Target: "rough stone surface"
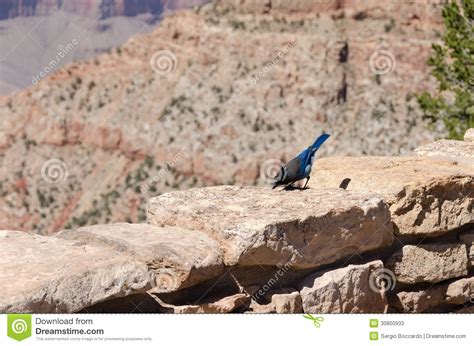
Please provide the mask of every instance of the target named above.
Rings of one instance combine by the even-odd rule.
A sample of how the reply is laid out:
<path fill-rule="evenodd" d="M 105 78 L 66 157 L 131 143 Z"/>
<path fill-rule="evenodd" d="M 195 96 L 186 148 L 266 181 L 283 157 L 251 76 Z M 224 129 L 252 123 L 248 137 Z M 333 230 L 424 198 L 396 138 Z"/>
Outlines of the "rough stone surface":
<path fill-rule="evenodd" d="M 474 228 L 473 230 L 461 233 L 459 236 L 460 240 L 466 245 L 468 257 L 468 266 L 470 267 L 474 267 Z"/>
<path fill-rule="evenodd" d="M 329 0 L 310 1 L 304 0 L 288 1 L 274 0 L 270 1 L 260 0 L 217 0 L 215 2 L 218 7 L 223 9 L 232 9 L 232 10 L 244 13 L 261 14 L 267 14 L 274 11 L 276 14 L 297 12 L 298 13 L 322 13 L 328 11 L 337 9 L 340 5 L 337 2 Z"/>
<path fill-rule="evenodd" d="M 448 286 L 446 292 L 446 302 L 450 304 L 463 304 L 468 301 L 474 302 L 474 277 L 470 277 L 456 281 L 449 285 Z"/>
<path fill-rule="evenodd" d="M 108 299 L 144 292 L 152 287 L 154 280 L 153 275 L 145 264 L 127 256 L 122 253 L 100 247 L 82 244 L 53 237 L 46 237 L 15 231 L 0 231 L 0 287 L 2 293 L 0 297 L 0 312 L 4 313 L 13 312 L 69 313 L 78 311 L 92 305 Z"/>
<path fill-rule="evenodd" d="M 474 142 L 474 128 L 471 128 L 467 130 L 464 136 L 464 141 L 469 142 Z"/>
<path fill-rule="evenodd" d="M 301 297 L 299 291 L 292 289 L 280 289 L 282 290 L 270 291 L 265 294 L 265 298 L 270 301 L 268 304 L 260 304 L 253 300 L 251 302 L 249 306 L 250 312 L 255 313 L 303 313 L 302 302 Z"/>
<path fill-rule="evenodd" d="M 466 314 L 468 313 L 473 314 L 474 312 L 474 304 L 469 304 L 471 305 L 465 305 L 462 307 L 458 309 L 453 311 L 453 313 L 462 313 Z"/>
<path fill-rule="evenodd" d="M 466 224 L 474 222 L 474 171 L 472 166 L 465 163 L 452 160 L 424 157 L 332 157 L 330 158 L 317 160 L 309 185 L 313 189 L 332 188 L 338 188 L 344 179 L 350 179 L 346 190 L 361 193 L 380 193 L 390 205 L 395 234 L 414 236 L 436 236 L 456 229 Z"/>
<path fill-rule="evenodd" d="M 220 242 L 224 250 L 225 264 L 230 265 L 278 265 L 291 262 L 293 268 L 314 268 L 353 255 L 356 251 L 360 253 L 390 245 L 393 239 L 392 228 L 387 205 L 379 198 L 373 195 L 364 195 L 335 190 L 315 191 L 310 189 L 302 191 L 284 191 L 272 190 L 268 188 L 220 186 L 167 193 L 151 199 L 148 205 L 148 222 L 160 226 L 179 226 L 203 231 Z"/>
<path fill-rule="evenodd" d="M 275 308 L 276 313 L 303 313 L 302 302 L 301 297 L 299 291 L 294 291 L 290 293 L 279 293 L 273 294 L 271 299 L 271 303 Z"/>
<path fill-rule="evenodd" d="M 466 303 L 472 300 L 474 301 L 474 277 L 460 279 L 449 284 L 440 284 L 432 286 L 429 289 L 412 292 L 403 291 L 396 294 L 396 300 L 394 304 L 394 307 L 404 312 L 411 312 L 418 313 L 428 311 L 446 305 L 458 305 Z"/>
<path fill-rule="evenodd" d="M 252 300 L 249 306 L 249 310 L 245 312 L 252 313 L 275 313 L 276 311 L 274 304 L 270 303 L 266 304 L 259 304 L 256 302 Z"/>
<path fill-rule="evenodd" d="M 198 305 L 182 305 L 178 306 L 167 304 L 157 299 L 162 306 L 170 312 L 177 313 L 227 313 L 232 312 L 240 307 L 244 306 L 248 306 L 250 303 L 250 296 L 244 293 L 239 293 L 234 295 L 222 298 L 214 302 L 206 303 Z"/>
<path fill-rule="evenodd" d="M 346 267 L 321 273 L 315 273 L 309 276 L 300 283 L 301 288 L 300 291 L 304 313 L 361 313 L 365 312 L 380 313 L 387 311 L 387 300 L 384 292 L 376 289 L 377 288 L 370 283 L 373 279 L 374 271 L 383 267 L 382 261 L 375 261 L 360 265 L 349 265 Z"/>
<path fill-rule="evenodd" d="M 443 288 L 438 286 L 434 286 L 427 290 L 418 291 L 412 292 L 407 292 L 403 291 L 396 294 L 395 298 L 390 300 L 390 304 L 399 311 L 407 312 L 420 313 L 428 310 L 434 308 L 439 305 L 444 301 L 443 292 Z"/>
<path fill-rule="evenodd" d="M 283 15 L 296 14 L 303 16 L 310 16 L 316 14 L 333 13 L 333 11 L 340 11 L 348 17 L 358 16 L 369 17 L 379 17 L 383 11 L 390 12 L 396 18 L 402 13 L 406 11 L 406 6 L 397 2 L 392 2 L 382 3 L 376 0 L 346 0 L 342 1 L 324 0 L 296 0 L 292 1 L 284 0 L 216 0 L 214 2 L 219 9 L 236 11 L 242 13 L 250 13 L 258 15 L 267 14 Z M 418 0 L 416 4 L 421 5 L 429 4 L 433 6 L 441 2 L 439 0 L 426 0 L 422 1 Z"/>
<path fill-rule="evenodd" d="M 438 141 L 422 146 L 414 150 L 415 154 L 419 156 L 447 157 L 456 158 L 466 158 L 468 163 L 474 164 L 474 142 L 463 141 L 449 140 L 438 140 Z"/>
<path fill-rule="evenodd" d="M 398 282 L 408 284 L 413 284 L 423 282 L 436 283 L 448 279 L 463 276 L 467 274 L 467 259 L 466 246 L 463 244 L 443 244 L 434 243 L 422 245 L 405 245 L 402 249 L 391 256 L 386 264 L 394 273 Z"/>
<path fill-rule="evenodd" d="M 83 227 L 76 230 L 64 230 L 57 235 L 62 238 L 80 240 L 88 244 L 93 244 L 108 247 L 117 251 L 124 252 L 144 262 L 154 271 L 156 278 L 156 292 L 172 291 L 191 286 L 221 274 L 224 269 L 219 244 L 204 233 L 175 227 L 159 227 L 147 224 L 116 223 Z"/>

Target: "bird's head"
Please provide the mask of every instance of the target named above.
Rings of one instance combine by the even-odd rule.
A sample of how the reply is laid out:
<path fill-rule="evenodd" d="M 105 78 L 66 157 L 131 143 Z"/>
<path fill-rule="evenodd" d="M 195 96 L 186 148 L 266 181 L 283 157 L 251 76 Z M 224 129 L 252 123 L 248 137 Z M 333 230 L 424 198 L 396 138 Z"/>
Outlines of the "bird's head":
<path fill-rule="evenodd" d="M 274 187 L 284 180 L 286 176 L 286 168 L 283 166 L 282 166 L 275 177 L 274 177 L 273 181 Z"/>

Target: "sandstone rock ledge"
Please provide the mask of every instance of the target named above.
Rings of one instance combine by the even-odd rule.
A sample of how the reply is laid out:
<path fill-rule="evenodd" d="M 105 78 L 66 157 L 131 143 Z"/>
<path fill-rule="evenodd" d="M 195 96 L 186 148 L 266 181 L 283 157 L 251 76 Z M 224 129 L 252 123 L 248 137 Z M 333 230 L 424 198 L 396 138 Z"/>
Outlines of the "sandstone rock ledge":
<path fill-rule="evenodd" d="M 152 287 L 152 276 L 145 264 L 113 250 L 107 251 L 100 247 L 72 242 L 57 238 L 33 235 L 15 231 L 0 231 L 0 265 L 2 269 L 0 273 L 0 285 L 2 293 L 0 300 L 0 312 L 4 313 L 19 312 L 56 312 L 60 313 L 77 311 L 107 299 L 123 296 L 135 293 L 145 292 Z"/>
<path fill-rule="evenodd" d="M 395 229 L 395 235 L 403 237 L 417 237 L 421 238 L 438 236 L 459 229 L 462 225 L 474 223 L 474 159 L 468 161 L 442 157 L 332 157 L 316 161 L 317 167 L 310 181 L 310 186 L 315 189 L 330 188 L 338 187 L 344 179 L 348 181 L 347 190 L 359 193 L 379 193 L 389 205 Z"/>
<path fill-rule="evenodd" d="M 78 240 L 88 244 L 92 244 L 116 251 L 147 264 L 154 275 L 156 286 L 155 291 L 168 291 L 177 290 L 194 285 L 208 279 L 221 275 L 224 269 L 219 244 L 202 232 L 173 227 L 158 227 L 146 224 L 138 224 L 116 223 L 118 224 L 100 225 L 82 227 L 76 230 L 65 230 L 57 234 L 58 237 L 71 240 Z"/>
<path fill-rule="evenodd" d="M 290 191 L 265 187 L 220 186 L 167 193 L 148 200 L 148 224 L 123 223 L 89 226 L 71 230 L 64 230 L 53 236 L 42 236 L 16 231 L 0 231 L 0 312 L 77 312 L 274 313 L 465 312 L 474 312 L 474 223 L 473 208 L 474 186 L 473 165 L 466 153 L 471 146 L 457 143 L 441 142 L 429 150 L 435 154 L 426 156 L 423 150 L 416 151 L 418 156 L 394 157 L 330 158 L 317 160 L 310 189 Z M 452 155 L 452 148 L 466 152 Z"/>
<path fill-rule="evenodd" d="M 221 186 L 202 189 L 194 189 L 164 194 L 148 201 L 148 222 L 160 226 L 174 226 L 187 227 L 204 232 L 215 239 L 223 246 L 225 264 L 229 266 L 238 265 L 254 266 L 275 265 L 290 262 L 295 269 L 314 268 L 334 262 L 345 257 L 353 255 L 355 251 L 362 253 L 391 245 L 393 238 L 391 219 L 387 204 L 377 195 L 365 195 L 337 190 L 274 191 L 266 187 L 246 187 Z"/>

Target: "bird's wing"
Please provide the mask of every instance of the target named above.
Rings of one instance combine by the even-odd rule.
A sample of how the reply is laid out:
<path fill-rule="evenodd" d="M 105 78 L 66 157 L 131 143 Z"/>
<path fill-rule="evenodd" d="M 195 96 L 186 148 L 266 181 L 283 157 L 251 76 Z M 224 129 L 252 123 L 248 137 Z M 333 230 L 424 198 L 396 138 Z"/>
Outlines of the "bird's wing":
<path fill-rule="evenodd" d="M 287 166 L 287 180 L 290 181 L 294 181 L 298 180 L 301 175 L 301 170 L 302 162 L 300 156 L 301 154 L 291 160 L 286 166 Z M 304 169 L 303 167 L 303 171 L 304 173 Z"/>
<path fill-rule="evenodd" d="M 311 155 L 311 146 L 300 153 L 297 157 L 299 160 L 299 169 L 298 174 L 299 176 L 303 176 L 305 174 L 305 170 L 306 166 L 310 163 Z"/>
<path fill-rule="evenodd" d="M 302 164 L 301 165 L 302 172 L 303 172 L 307 164 L 309 164 L 311 159 L 312 154 L 311 147 L 308 147 L 297 156 L 300 158 Z"/>

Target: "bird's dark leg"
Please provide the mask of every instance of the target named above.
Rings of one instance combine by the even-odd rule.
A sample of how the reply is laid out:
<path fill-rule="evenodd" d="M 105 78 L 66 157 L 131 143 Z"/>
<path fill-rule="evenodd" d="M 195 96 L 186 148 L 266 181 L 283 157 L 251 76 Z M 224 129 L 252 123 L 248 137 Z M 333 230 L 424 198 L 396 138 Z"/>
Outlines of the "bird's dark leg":
<path fill-rule="evenodd" d="M 308 176 L 304 186 L 303 185 L 303 189 L 305 189 L 310 179 L 310 176 Z"/>
<path fill-rule="evenodd" d="M 284 190 L 289 190 L 294 188 L 294 182 L 291 183 L 285 186 Z"/>

